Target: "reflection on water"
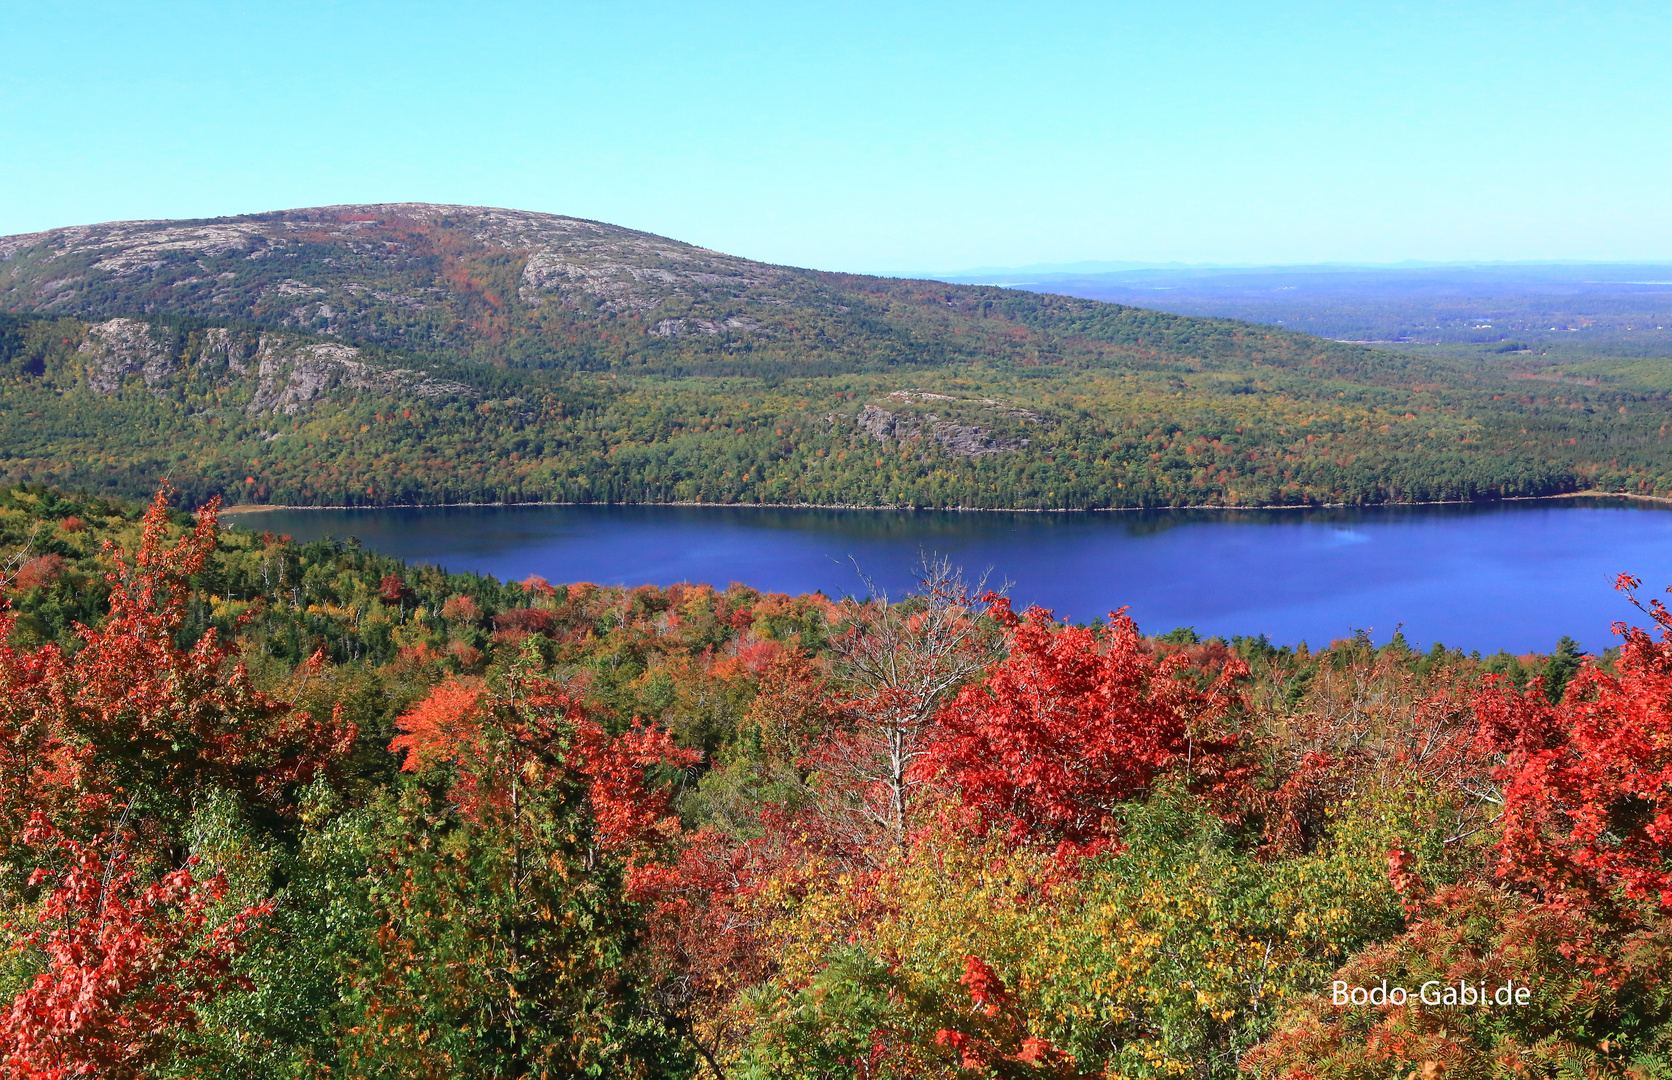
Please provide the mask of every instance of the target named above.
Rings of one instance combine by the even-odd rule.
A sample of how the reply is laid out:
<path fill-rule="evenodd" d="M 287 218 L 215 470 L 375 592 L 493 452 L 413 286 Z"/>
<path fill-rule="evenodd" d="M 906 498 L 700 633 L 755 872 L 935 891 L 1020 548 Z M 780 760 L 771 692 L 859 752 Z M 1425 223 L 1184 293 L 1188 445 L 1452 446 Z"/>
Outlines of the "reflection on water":
<path fill-rule="evenodd" d="M 1055 514 L 876 511 L 731 507 L 448 507 L 415 509 L 271 511 L 237 519 L 247 526 L 307 538 L 356 536 L 367 546 L 407 559 L 506 577 L 625 584 L 742 581 L 767 591 L 863 592 L 860 572 L 894 595 L 906 591 L 923 554 L 945 554 L 973 576 L 991 569 L 996 580 L 1009 580 L 1018 604 L 1038 603 L 1070 619 L 1089 620 L 1124 605 L 1151 632 L 1189 624 L 1202 634 L 1268 634 L 1274 641 L 1322 643 L 1367 626 L 1382 641 L 1401 623 L 1408 640 L 1483 649 L 1546 650 L 1565 632 L 1598 650 L 1609 644 L 1609 624 L 1635 615 L 1609 587 L 1618 572 L 1633 572 L 1653 588 L 1672 583 L 1672 514 L 1658 507 L 1624 500 L 1568 500 L 1477 505 L 1289 510 L 1201 510 Z"/>

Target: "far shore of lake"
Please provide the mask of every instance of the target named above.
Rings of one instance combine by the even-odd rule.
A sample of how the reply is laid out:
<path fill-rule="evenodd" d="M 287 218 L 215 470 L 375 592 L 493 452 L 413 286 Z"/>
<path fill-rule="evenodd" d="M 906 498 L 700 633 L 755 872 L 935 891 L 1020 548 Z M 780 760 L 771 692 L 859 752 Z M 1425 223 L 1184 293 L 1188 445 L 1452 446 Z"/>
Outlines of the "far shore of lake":
<path fill-rule="evenodd" d="M 1587 490 L 1540 496 L 1516 496 L 1493 499 L 1366 503 L 1250 504 L 1197 504 L 1174 506 L 1075 508 L 986 507 L 924 507 L 902 504 L 729 503 L 694 501 L 644 502 L 572 502 L 550 501 L 497 502 L 467 502 L 424 504 L 293 505 L 287 504 L 238 504 L 220 508 L 221 515 L 242 515 L 274 511 L 432 509 L 588 506 L 603 507 L 648 507 L 652 506 L 789 510 L 914 511 L 966 513 L 1038 513 L 1042 514 L 1156 512 L 1188 510 L 1247 511 L 1393 508 L 1432 506 L 1485 506 L 1502 503 L 1588 498 L 1617 498 L 1672 505 L 1672 498 L 1631 493 Z"/>

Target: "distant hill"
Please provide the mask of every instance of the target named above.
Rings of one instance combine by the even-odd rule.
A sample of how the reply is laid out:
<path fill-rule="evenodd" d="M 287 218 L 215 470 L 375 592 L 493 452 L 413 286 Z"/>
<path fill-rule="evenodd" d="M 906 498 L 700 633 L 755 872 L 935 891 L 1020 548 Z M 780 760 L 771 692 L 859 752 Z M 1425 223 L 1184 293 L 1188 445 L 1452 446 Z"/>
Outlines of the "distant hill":
<path fill-rule="evenodd" d="M 108 223 L 0 239 L 0 469 L 7 479 L 141 495 L 165 475 L 194 499 L 336 505 L 500 500 L 749 502 L 1038 508 L 1392 501 L 1552 493 L 1597 485 L 1655 493 L 1672 483 L 1661 427 L 1671 419 L 1664 388 L 1605 373 L 1552 372 L 1512 355 L 1490 365 L 1399 355 L 1267 327 L 1006 288 L 847 275 L 758 263 L 604 223 L 513 210 L 403 203 L 304 209 L 221 219 Z"/>
<path fill-rule="evenodd" d="M 1378 266 L 1312 265 L 1249 267 L 1155 267 L 1100 265 L 971 271 L 948 280 L 982 282 L 1155 308 L 1181 314 L 1244 319 L 1341 339 L 1384 342 L 1487 343 L 1514 340 L 1623 354 L 1672 354 L 1672 263 L 1487 263 Z"/>

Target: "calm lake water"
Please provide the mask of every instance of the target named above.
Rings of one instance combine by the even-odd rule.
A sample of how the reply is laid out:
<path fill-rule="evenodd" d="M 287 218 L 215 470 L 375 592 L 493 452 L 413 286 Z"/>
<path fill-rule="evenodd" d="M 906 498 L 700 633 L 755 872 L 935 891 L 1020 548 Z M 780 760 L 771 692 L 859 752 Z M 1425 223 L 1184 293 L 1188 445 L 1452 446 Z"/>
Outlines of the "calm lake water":
<path fill-rule="evenodd" d="M 1090 620 L 1124 604 L 1147 633 L 1190 625 L 1203 635 L 1267 634 L 1273 642 L 1323 644 L 1362 628 L 1384 642 L 1400 623 L 1412 644 L 1545 652 L 1565 633 L 1597 652 L 1613 643 L 1612 621 L 1644 622 L 1610 586 L 1622 570 L 1642 577 L 1646 596 L 1672 585 L 1672 511 L 1623 500 L 1570 500 L 1471 506 L 1299 511 L 1175 511 L 1066 514 L 851 511 L 700 507 L 485 507 L 261 512 L 233 519 L 246 526 L 307 538 L 356 536 L 366 546 L 407 560 L 519 580 L 535 573 L 553 581 L 626 585 L 741 581 L 764 591 L 865 593 L 861 572 L 895 597 L 909 590 L 922 555 L 945 555 L 972 577 L 990 571 L 992 582 L 1009 581 L 1017 607 L 1035 602 L 1073 620 Z"/>

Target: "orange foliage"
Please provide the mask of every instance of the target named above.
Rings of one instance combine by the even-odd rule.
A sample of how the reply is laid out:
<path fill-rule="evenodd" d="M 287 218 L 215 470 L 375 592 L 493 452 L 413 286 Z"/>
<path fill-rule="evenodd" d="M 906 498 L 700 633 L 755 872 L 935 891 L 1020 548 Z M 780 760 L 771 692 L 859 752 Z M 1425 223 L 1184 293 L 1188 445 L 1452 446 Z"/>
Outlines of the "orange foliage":
<path fill-rule="evenodd" d="M 479 682 L 450 679 L 433 689 L 425 699 L 397 719 L 395 725 L 402 733 L 389 744 L 390 752 L 405 755 L 401 768 L 404 772 L 419 772 L 440 764 L 460 761 L 477 750 L 481 735 L 480 725 L 471 715 L 483 692 Z"/>
<path fill-rule="evenodd" d="M 482 613 L 476 601 L 470 596 L 458 595 L 449 599 L 442 604 L 440 611 L 441 618 L 449 622 L 470 625 L 479 621 Z"/>

